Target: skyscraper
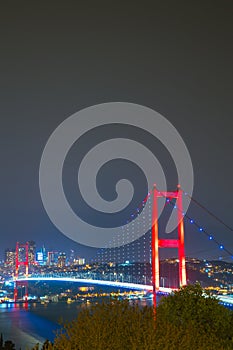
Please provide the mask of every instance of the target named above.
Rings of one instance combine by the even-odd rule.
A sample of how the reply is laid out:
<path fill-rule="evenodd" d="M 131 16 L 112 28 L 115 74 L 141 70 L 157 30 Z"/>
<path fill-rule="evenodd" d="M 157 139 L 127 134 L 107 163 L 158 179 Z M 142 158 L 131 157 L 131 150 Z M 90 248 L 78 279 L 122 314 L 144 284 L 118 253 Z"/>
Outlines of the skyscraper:
<path fill-rule="evenodd" d="M 6 249 L 5 252 L 5 265 L 10 267 L 14 267 L 15 265 L 15 261 L 16 253 L 15 249 Z"/>
<path fill-rule="evenodd" d="M 28 244 L 28 258 L 29 264 L 34 264 L 35 262 L 35 261 L 36 245 L 34 241 L 29 241 Z"/>
<path fill-rule="evenodd" d="M 75 257 L 74 255 L 74 251 L 72 248 L 70 251 L 69 264 L 72 265 L 73 265 Z"/>
<path fill-rule="evenodd" d="M 58 262 L 58 252 L 56 251 L 49 251 L 47 255 L 47 265 L 50 266 L 56 265 Z"/>
<path fill-rule="evenodd" d="M 64 267 L 66 264 L 66 253 L 60 253 L 58 257 L 58 262 L 57 266 L 60 267 Z"/>

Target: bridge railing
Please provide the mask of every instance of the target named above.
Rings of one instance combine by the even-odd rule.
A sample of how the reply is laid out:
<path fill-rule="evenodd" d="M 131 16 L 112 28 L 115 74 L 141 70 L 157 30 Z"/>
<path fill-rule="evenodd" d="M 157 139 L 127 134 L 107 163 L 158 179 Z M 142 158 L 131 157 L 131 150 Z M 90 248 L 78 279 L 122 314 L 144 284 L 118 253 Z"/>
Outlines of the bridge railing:
<path fill-rule="evenodd" d="M 32 278 L 70 278 L 75 280 L 76 279 L 87 279 L 117 282 L 127 283 L 148 284 L 148 278 L 145 276 L 133 276 L 128 274 L 112 272 L 108 273 L 91 272 L 89 271 L 87 272 L 75 272 L 68 273 L 70 272 L 48 273 L 39 273 L 41 274 L 34 273 L 29 275 L 29 279 Z M 25 279 L 25 276 L 18 276 L 18 280 L 23 279 Z"/>

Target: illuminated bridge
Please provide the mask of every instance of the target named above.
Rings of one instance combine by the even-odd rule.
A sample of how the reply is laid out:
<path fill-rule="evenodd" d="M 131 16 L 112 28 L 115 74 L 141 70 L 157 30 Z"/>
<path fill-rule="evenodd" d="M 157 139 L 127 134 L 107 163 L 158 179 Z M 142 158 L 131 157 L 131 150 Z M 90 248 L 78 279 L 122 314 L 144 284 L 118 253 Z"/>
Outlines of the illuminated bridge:
<path fill-rule="evenodd" d="M 51 274 L 47 275 L 43 274 L 42 275 L 37 274 L 26 277 L 24 276 L 19 276 L 17 281 L 22 283 L 24 282 L 45 281 L 50 282 L 54 281 L 59 282 L 67 282 L 85 284 L 101 286 L 107 286 L 117 288 L 127 289 L 131 291 L 135 290 L 139 291 L 139 290 L 147 292 L 153 292 L 153 289 L 151 285 L 147 285 L 135 283 L 122 282 L 118 281 L 113 281 L 83 278 L 79 278 L 74 276 L 70 277 L 66 276 L 64 278 L 64 274 Z M 233 295 L 219 295 L 217 297 L 222 305 L 229 307 L 233 307 Z M 175 290 L 171 288 L 160 287 L 157 293 L 166 295 L 171 293 Z M 13 279 L 8 282 L 16 282 Z"/>
<path fill-rule="evenodd" d="M 43 274 L 36 274 L 27 277 L 25 276 L 20 276 L 16 279 L 18 280 L 13 279 L 8 282 L 12 282 L 19 281 L 17 282 L 43 281 L 47 281 L 68 282 L 86 284 L 106 286 L 109 286 L 118 288 L 122 288 L 130 290 L 134 290 L 153 291 L 153 287 L 151 285 L 147 285 L 134 283 L 115 281 L 102 280 L 96 279 L 80 278 L 73 276 L 72 277 L 66 276 L 64 278 L 64 274 L 51 274 L 47 275 Z M 158 292 L 169 294 L 173 291 L 172 290 L 171 288 L 160 287 Z"/>
<path fill-rule="evenodd" d="M 28 293 L 27 282 L 32 281 L 57 281 L 83 283 L 87 284 L 107 286 L 132 290 L 141 290 L 153 292 L 155 306 L 156 302 L 156 293 L 169 293 L 187 284 L 185 250 L 185 230 L 184 221 L 193 228 L 188 231 L 194 230 L 208 240 L 210 245 L 215 245 L 218 251 L 224 252 L 229 257 L 233 257 L 233 254 L 220 242 L 215 237 L 212 232 L 210 232 L 196 220 L 183 211 L 183 196 L 186 196 L 196 204 L 209 215 L 211 215 L 228 229 L 233 230 L 190 196 L 186 193 L 178 186 L 176 191 L 168 192 L 159 191 L 155 185 L 153 188 L 130 216 L 130 217 L 126 224 L 119 228 L 119 231 L 112 241 L 99 251 L 96 260 L 92 261 L 93 265 L 100 266 L 104 266 L 112 264 L 107 271 L 93 271 L 89 274 L 85 272 L 57 273 L 50 273 L 30 274 L 29 267 L 29 260 L 28 243 L 24 244 L 17 243 L 16 248 L 16 262 L 14 278 L 12 280 L 14 283 L 14 300 L 16 301 L 18 297 L 18 287 L 24 285 L 25 287 L 25 298 L 28 299 Z M 170 205 L 174 211 L 177 222 L 177 233 L 176 238 L 167 238 L 169 235 L 162 236 L 158 215 L 158 200 L 162 197 L 164 209 Z M 176 261 L 178 266 L 177 283 L 173 283 L 172 279 L 174 279 L 173 273 L 167 276 L 161 274 L 160 249 L 175 248 L 178 252 L 178 257 Z M 128 228 L 127 223 L 132 222 L 139 217 L 143 210 L 142 219 L 135 221 L 130 232 Z M 114 267 L 118 267 L 123 265 L 121 274 L 114 270 Z M 144 232 L 144 227 L 150 227 L 150 230 L 142 236 L 141 233 Z M 23 260 L 20 256 L 21 251 L 25 251 L 25 256 Z M 25 268 L 25 275 L 22 275 L 22 268 Z M 141 262 L 142 268 L 140 269 L 139 262 Z M 123 242 L 131 242 L 129 245 Z M 228 302 L 232 299 L 227 298 Z"/>

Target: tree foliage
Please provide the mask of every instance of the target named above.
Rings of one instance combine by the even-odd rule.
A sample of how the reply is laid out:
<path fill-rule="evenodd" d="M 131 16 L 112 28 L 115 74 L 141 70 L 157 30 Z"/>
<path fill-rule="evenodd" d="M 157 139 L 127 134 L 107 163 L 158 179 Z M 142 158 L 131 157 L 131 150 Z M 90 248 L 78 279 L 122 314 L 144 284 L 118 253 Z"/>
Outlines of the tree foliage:
<path fill-rule="evenodd" d="M 54 348 L 58 350 L 63 349 L 71 350 L 72 349 L 84 350 L 89 349 L 104 350 L 134 350 L 138 349 L 153 350 L 153 344 L 155 336 L 154 331 L 154 326 L 153 309 L 148 307 L 140 308 L 136 305 L 132 307 L 127 301 L 119 301 L 115 300 L 110 303 L 104 303 L 95 305 L 89 309 L 85 309 L 79 314 L 77 319 L 70 323 L 66 324 L 62 332 L 57 337 L 55 340 Z"/>
<path fill-rule="evenodd" d="M 226 350 L 233 349 L 233 313 L 219 304 L 217 299 L 206 293 L 202 289 L 199 285 L 185 287 L 171 295 L 162 299 L 155 312 L 152 307 L 139 307 L 137 304 L 131 305 L 126 301 L 113 300 L 113 302 L 94 305 L 81 311 L 76 319 L 69 323 L 65 324 L 56 337 L 53 345 L 49 344 L 45 349 L 62 350 L 123 350 L 188 350 L 192 349 L 199 350 Z"/>
<path fill-rule="evenodd" d="M 0 350 L 15 350 L 15 344 L 10 340 L 5 341 L 4 343 L 3 338 L 3 336 L 1 332 L 0 339 Z"/>
<path fill-rule="evenodd" d="M 156 331 L 159 339 L 170 338 L 166 331 L 173 329 L 173 335 L 170 339 L 173 344 L 169 349 L 201 349 L 205 350 L 212 349 L 233 349 L 233 327 L 233 315 L 232 311 L 222 306 L 216 298 L 209 293 L 204 291 L 199 284 L 186 286 L 177 291 L 174 294 L 162 299 L 156 311 Z"/>

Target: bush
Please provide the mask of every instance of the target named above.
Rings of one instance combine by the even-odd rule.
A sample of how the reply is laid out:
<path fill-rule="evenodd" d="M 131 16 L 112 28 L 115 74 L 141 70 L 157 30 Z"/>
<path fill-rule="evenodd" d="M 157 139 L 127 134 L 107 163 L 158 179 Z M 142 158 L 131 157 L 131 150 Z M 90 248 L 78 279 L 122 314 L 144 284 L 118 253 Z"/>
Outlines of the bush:
<path fill-rule="evenodd" d="M 119 301 L 115 300 L 110 303 L 102 303 L 80 312 L 77 319 L 70 323 L 67 323 L 62 331 L 57 336 L 55 340 L 54 348 L 58 350 L 63 349 L 72 349 L 85 350 L 90 349 L 103 350 L 135 350 L 133 349 L 153 350 L 153 344 L 155 340 L 155 324 L 153 316 L 153 309 L 148 307 L 140 308 L 136 305 L 132 306 L 126 301 Z"/>
<path fill-rule="evenodd" d="M 231 311 L 221 306 L 215 298 L 208 294 L 205 294 L 199 285 L 185 287 L 171 295 L 162 299 L 155 313 L 153 307 L 139 307 L 136 305 L 131 305 L 126 301 L 122 301 L 114 300 L 109 303 L 103 303 L 92 306 L 81 311 L 75 320 L 66 324 L 57 335 L 53 347 L 50 343 L 48 349 L 61 350 L 157 350 L 216 350 L 226 350 L 233 349 L 233 316 Z"/>
<path fill-rule="evenodd" d="M 232 311 L 220 305 L 217 299 L 208 293 L 204 292 L 200 285 L 198 284 L 184 287 L 174 293 L 174 294 L 162 299 L 156 311 L 157 322 L 156 323 L 156 331 L 159 339 L 169 339 L 168 329 L 173 330 L 172 336 L 170 338 L 174 347 L 171 345 L 170 349 L 201 349 L 205 350 L 210 349 L 233 349 L 233 345 L 232 341 L 233 335 L 232 323 L 233 317 Z"/>

